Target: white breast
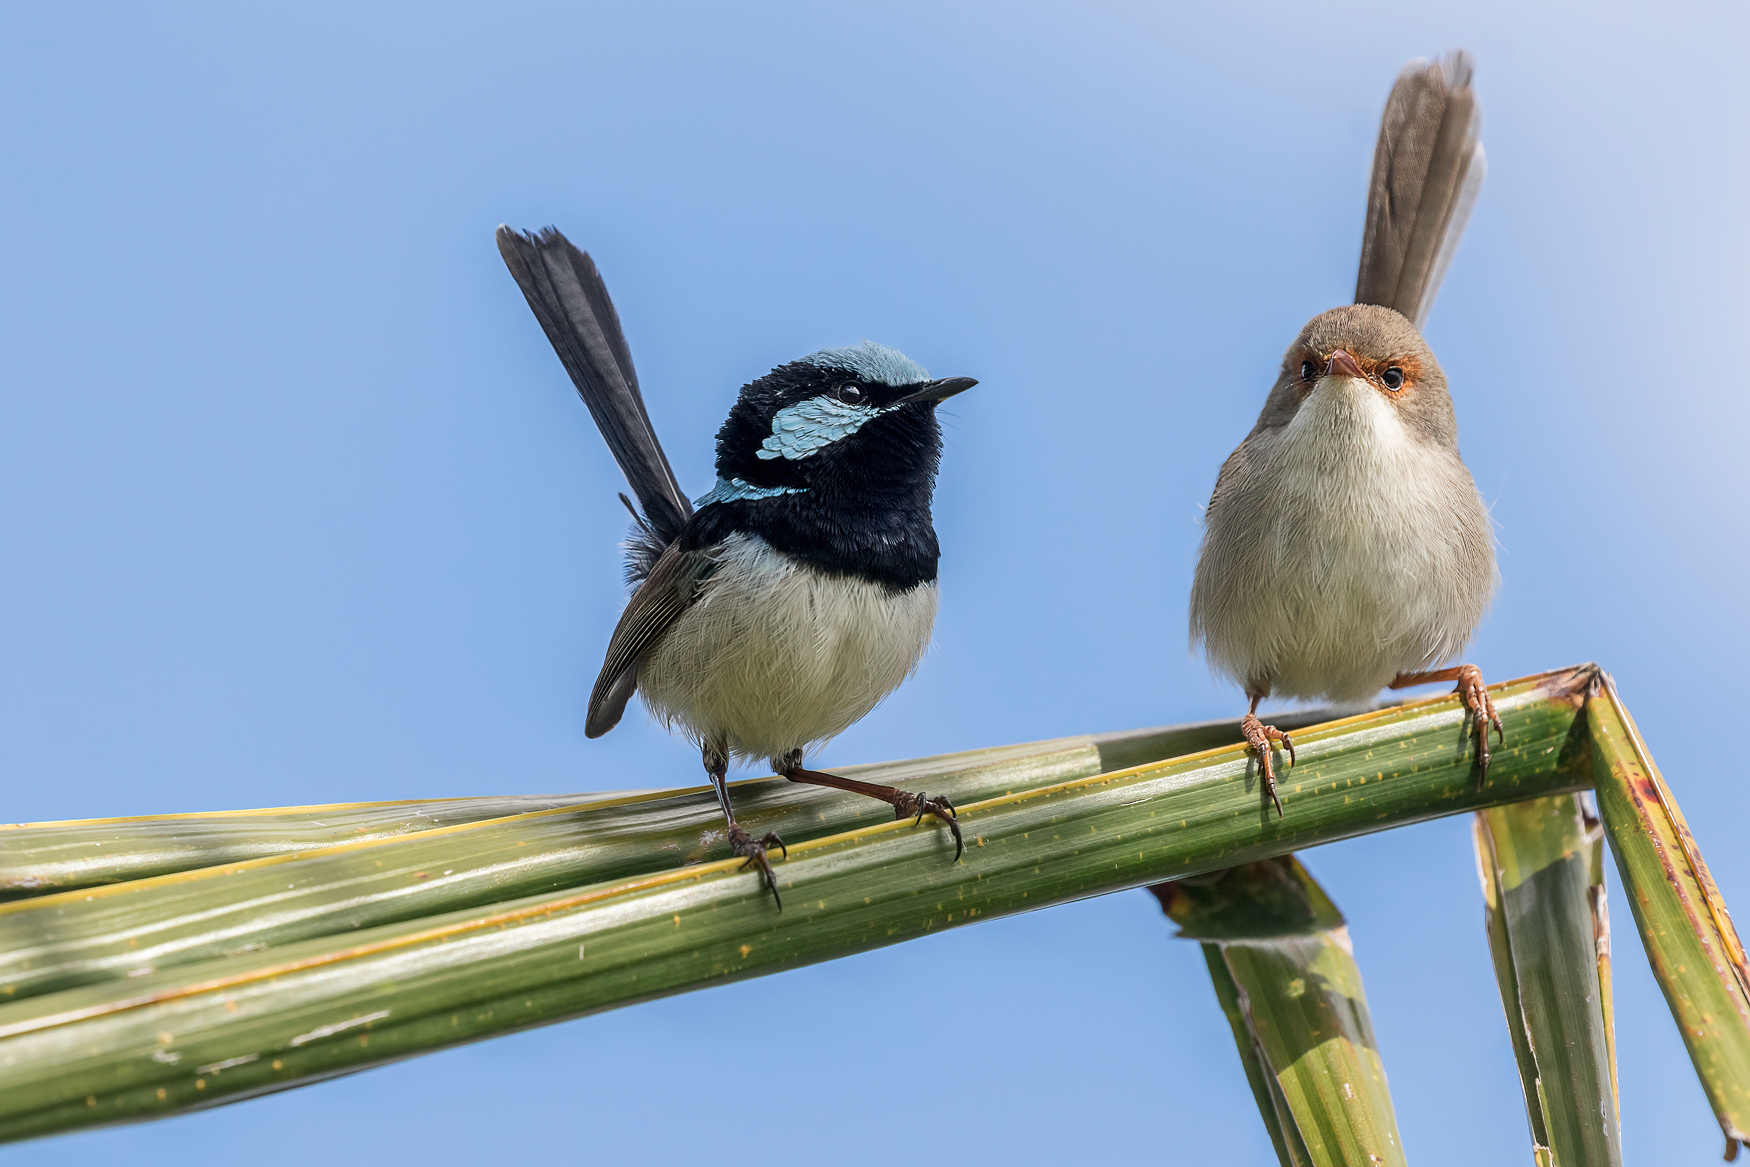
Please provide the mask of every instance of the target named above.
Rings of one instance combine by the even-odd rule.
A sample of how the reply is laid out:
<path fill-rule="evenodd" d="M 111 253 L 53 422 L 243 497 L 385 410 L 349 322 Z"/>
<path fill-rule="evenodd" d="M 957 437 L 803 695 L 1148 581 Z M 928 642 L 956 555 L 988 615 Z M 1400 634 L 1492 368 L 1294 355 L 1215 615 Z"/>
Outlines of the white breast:
<path fill-rule="evenodd" d="M 913 671 L 928 646 L 938 604 L 934 581 L 897 594 L 875 583 L 821 574 L 782 556 L 757 537 L 736 534 L 724 543 L 718 568 L 704 586 L 704 593 L 639 665 L 638 687 L 652 713 L 700 742 L 725 743 L 733 756 L 774 759 L 833 737 L 868 713 Z"/>
<path fill-rule="evenodd" d="M 1200 627 L 1212 665 L 1251 688 L 1265 683 L 1279 695 L 1352 701 L 1371 696 L 1400 672 L 1432 666 L 1457 654 L 1480 621 L 1494 582 L 1493 542 L 1485 507 L 1455 450 L 1416 439 L 1381 393 L 1361 381 L 1331 377 L 1318 386 L 1284 430 L 1261 437 L 1245 482 L 1212 509 L 1193 599 L 1193 627 Z"/>

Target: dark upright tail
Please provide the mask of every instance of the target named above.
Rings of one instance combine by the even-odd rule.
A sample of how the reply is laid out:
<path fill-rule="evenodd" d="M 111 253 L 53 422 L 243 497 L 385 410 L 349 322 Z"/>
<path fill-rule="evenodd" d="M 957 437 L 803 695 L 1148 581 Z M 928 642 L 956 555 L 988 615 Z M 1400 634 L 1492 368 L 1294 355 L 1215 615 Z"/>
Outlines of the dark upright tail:
<path fill-rule="evenodd" d="M 1472 60 L 1459 50 L 1440 62 L 1413 61 L 1399 76 L 1387 101 L 1373 164 L 1355 301 L 1394 308 L 1420 327 L 1427 315 L 1487 170 L 1479 137 L 1479 112 L 1471 86 Z"/>
<path fill-rule="evenodd" d="M 692 512 L 648 419 L 629 352 L 614 306 L 592 260 L 551 226 L 535 233 L 518 232 L 501 225 L 495 233 L 499 250 L 594 419 L 639 502 L 634 515 L 656 546 L 632 548 L 632 572 L 639 577 L 648 571 L 648 561 L 676 539 Z"/>

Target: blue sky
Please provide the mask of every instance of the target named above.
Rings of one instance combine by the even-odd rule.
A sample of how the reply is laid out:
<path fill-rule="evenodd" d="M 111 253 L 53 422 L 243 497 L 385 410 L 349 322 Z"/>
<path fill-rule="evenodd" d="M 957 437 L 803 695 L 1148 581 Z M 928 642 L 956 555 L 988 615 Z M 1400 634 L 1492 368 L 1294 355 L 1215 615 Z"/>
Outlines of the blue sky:
<path fill-rule="evenodd" d="M 1503 585 L 1469 656 L 1494 680 L 1591 659 L 1614 672 L 1732 904 L 1750 904 L 1737 667 L 1747 656 L 1743 359 L 1750 311 L 1750 82 L 1740 65 L 1750 18 L 1729 6 L 1289 6 L 296 4 L 237 6 L 14 4 L 0 16 L 0 755 L 10 821 L 367 799 L 695 784 L 697 757 L 636 715 L 594 743 L 581 732 L 587 692 L 620 604 L 618 473 L 492 246 L 493 227 L 556 224 L 595 255 L 620 307 L 656 426 L 689 493 L 710 487 L 712 437 L 739 384 L 812 349 L 870 338 L 981 386 L 951 403 L 936 518 L 944 550 L 937 646 L 914 681 L 822 755 L 828 765 L 1240 713 L 1243 699 L 1186 652 L 1185 610 L 1202 504 L 1302 322 L 1351 296 L 1368 164 L 1383 97 L 1405 60 L 1462 45 L 1476 54 L 1490 176 L 1426 331 L 1453 384 L 1464 453 L 1498 523 Z M 518 1155 L 642 1164 L 739 1154 L 779 1162 L 1273 1162 L 1198 955 L 1137 891 L 944 934 L 896 948 L 496 1041 L 210 1113 L 0 1150 L 0 1164 L 475 1162 Z M 1456 818 L 1305 854 L 1350 921 L 1410 1158 L 1418 1165 L 1524 1161 L 1526 1126 L 1483 937 L 1467 822 Z M 1629 1161 L 1713 1162 L 1721 1143 L 1618 896 L 1616 955 L 1623 1121 Z M 942 1033 L 883 1007 L 895 997 L 946 1002 L 957 1023 Z"/>

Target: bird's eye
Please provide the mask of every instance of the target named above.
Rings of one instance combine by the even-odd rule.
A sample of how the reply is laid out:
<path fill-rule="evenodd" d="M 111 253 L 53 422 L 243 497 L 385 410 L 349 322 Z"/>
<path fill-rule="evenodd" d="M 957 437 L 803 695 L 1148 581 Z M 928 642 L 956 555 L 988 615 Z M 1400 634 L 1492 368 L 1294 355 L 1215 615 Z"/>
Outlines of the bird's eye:
<path fill-rule="evenodd" d="M 1388 389 L 1395 392 L 1401 389 L 1404 382 L 1404 376 L 1402 370 L 1396 366 L 1392 366 L 1385 371 L 1382 377 L 1382 381 Z"/>
<path fill-rule="evenodd" d="M 1316 367 L 1314 362 L 1311 359 L 1303 361 L 1300 367 L 1300 375 L 1302 380 L 1309 382 L 1315 380 Z"/>
<path fill-rule="evenodd" d="M 863 399 L 863 392 L 857 385 L 848 383 L 838 387 L 835 392 L 838 399 L 843 403 L 853 405 L 860 403 Z"/>

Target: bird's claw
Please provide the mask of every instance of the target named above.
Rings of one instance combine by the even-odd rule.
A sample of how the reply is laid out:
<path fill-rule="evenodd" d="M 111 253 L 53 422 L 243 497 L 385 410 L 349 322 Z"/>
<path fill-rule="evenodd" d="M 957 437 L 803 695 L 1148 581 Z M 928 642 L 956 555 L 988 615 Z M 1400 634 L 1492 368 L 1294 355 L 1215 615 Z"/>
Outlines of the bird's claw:
<path fill-rule="evenodd" d="M 738 824 L 731 824 L 729 831 L 729 839 L 735 855 L 743 857 L 742 869 L 757 865 L 761 872 L 767 888 L 771 893 L 780 911 L 781 903 L 774 871 L 767 855 L 767 849 L 774 846 L 779 848 L 787 860 L 787 846 L 777 834 L 769 832 L 757 840 Z"/>
<path fill-rule="evenodd" d="M 928 814 L 944 822 L 949 826 L 956 844 L 955 862 L 960 859 L 964 850 L 963 834 L 957 819 L 957 810 L 947 796 L 930 797 L 923 792 L 904 793 L 902 798 L 895 802 L 895 818 L 900 819 L 915 814 L 914 825 L 920 825 L 924 816 Z"/>
<path fill-rule="evenodd" d="M 1248 745 L 1259 757 L 1264 790 L 1271 798 L 1277 810 L 1279 819 L 1283 818 L 1283 808 L 1276 786 L 1271 746 L 1272 742 L 1280 741 L 1288 754 L 1288 765 L 1292 766 L 1295 761 L 1295 750 L 1290 736 L 1273 726 L 1262 723 L 1255 714 L 1249 712 L 1241 722 L 1241 731 Z"/>
<path fill-rule="evenodd" d="M 1478 786 L 1484 785 L 1491 760 L 1488 738 L 1490 728 L 1496 733 L 1496 745 L 1504 745 L 1504 732 L 1501 721 L 1493 704 L 1479 669 L 1473 665 L 1464 665 L 1460 667 L 1455 690 L 1467 710 L 1471 713 L 1477 738 Z"/>

